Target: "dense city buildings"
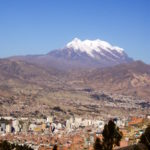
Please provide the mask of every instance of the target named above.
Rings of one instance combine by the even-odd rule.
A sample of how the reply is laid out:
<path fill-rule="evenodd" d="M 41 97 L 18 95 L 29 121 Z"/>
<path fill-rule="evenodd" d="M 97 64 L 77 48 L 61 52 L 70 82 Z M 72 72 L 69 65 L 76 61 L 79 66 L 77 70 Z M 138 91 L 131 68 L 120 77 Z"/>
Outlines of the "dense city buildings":
<path fill-rule="evenodd" d="M 102 133 L 104 126 L 108 121 L 103 119 L 93 118 L 83 118 L 74 116 L 65 120 L 55 118 L 55 116 L 49 116 L 46 118 L 20 118 L 6 117 L 2 116 L 0 119 L 0 140 L 2 141 L 6 140 L 12 143 L 16 143 L 21 145 L 25 144 L 36 150 L 51 150 L 55 144 L 61 150 L 65 150 L 69 149 L 76 150 L 83 149 L 92 150 L 94 142 L 97 137 L 102 138 Z M 123 134 L 123 137 L 120 144 L 118 148 L 127 146 L 132 145 L 138 143 L 140 137 L 150 122 L 149 115 L 142 117 L 131 117 L 122 119 L 120 118 L 112 118 L 115 123 L 120 129 Z"/>

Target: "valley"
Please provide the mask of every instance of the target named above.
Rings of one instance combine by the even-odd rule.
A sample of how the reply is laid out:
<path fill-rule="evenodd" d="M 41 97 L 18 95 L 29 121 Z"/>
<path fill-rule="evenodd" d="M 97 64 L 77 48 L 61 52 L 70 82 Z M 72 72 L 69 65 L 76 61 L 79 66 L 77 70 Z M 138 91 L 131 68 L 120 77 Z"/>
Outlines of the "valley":
<path fill-rule="evenodd" d="M 129 116 L 133 114 L 140 115 L 146 115 L 150 106 L 150 95 L 149 91 L 150 83 L 150 66 L 140 61 L 135 61 L 128 57 L 126 53 L 121 48 L 113 46 L 106 42 L 99 40 L 91 41 L 87 40 L 83 41 L 75 38 L 72 42 L 68 43 L 64 49 L 56 50 L 44 55 L 16 56 L 3 59 L 0 59 L 0 115 L 10 115 L 16 117 L 19 115 L 24 116 L 46 116 L 49 114 L 55 114 L 59 117 L 69 117 L 73 115 L 82 116 L 100 116 L 104 118 L 108 118 L 112 116 L 122 116 L 122 114 Z M 116 64 L 115 64 L 109 60 L 115 59 Z M 107 64 L 102 58 L 102 54 L 107 62 Z"/>

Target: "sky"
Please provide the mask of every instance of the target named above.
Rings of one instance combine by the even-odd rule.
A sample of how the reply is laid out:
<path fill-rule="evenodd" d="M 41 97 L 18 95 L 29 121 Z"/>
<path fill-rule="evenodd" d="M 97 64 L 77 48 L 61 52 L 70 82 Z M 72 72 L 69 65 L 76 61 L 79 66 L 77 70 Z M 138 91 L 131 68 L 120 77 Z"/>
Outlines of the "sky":
<path fill-rule="evenodd" d="M 142 60 L 150 65 L 150 0 L 0 0 L 0 58 L 8 57 L 14 55 L 41 54 L 45 54 L 54 49 L 62 48 L 69 42 L 76 37 L 82 40 L 88 39 L 91 40 L 99 39 L 104 40 L 112 44 L 123 48 L 128 55 L 136 60 Z"/>

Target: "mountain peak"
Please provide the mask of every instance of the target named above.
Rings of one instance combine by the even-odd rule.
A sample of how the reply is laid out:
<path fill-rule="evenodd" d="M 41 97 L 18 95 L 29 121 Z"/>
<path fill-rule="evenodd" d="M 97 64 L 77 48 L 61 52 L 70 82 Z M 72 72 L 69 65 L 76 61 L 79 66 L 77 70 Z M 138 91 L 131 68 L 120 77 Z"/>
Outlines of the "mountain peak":
<path fill-rule="evenodd" d="M 112 53 L 112 52 L 116 52 L 117 53 L 122 54 L 124 50 L 121 48 L 117 46 L 113 46 L 109 43 L 105 41 L 99 40 L 101 39 L 91 40 L 87 40 L 89 39 L 83 40 L 83 41 L 77 38 L 75 38 L 65 46 L 67 47 L 65 48 L 74 49 L 76 51 L 78 51 L 86 53 L 90 56 L 94 57 L 94 52 L 99 53 L 102 55 L 104 55 L 105 52 L 113 54 Z"/>
<path fill-rule="evenodd" d="M 105 41 L 99 40 L 101 39 L 91 40 L 87 39 L 85 40 L 81 40 L 77 38 L 74 38 L 72 41 L 67 44 L 66 45 L 64 48 L 51 51 L 48 55 L 55 60 L 57 60 L 71 66 L 70 68 L 76 66 L 74 67 L 84 68 L 89 67 L 87 68 L 94 67 L 105 67 L 112 66 L 133 61 L 124 51 L 122 48 L 115 46 L 113 46 L 109 43 Z"/>

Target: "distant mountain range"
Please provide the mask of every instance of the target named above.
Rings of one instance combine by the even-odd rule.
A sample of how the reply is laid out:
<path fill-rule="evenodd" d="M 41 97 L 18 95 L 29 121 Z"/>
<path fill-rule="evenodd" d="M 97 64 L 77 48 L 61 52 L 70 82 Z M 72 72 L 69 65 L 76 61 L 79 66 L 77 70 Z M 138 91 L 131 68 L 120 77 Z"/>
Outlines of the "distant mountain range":
<path fill-rule="evenodd" d="M 120 64 L 127 63 L 129 63 L 133 61 L 124 51 L 123 49 L 116 46 L 112 46 L 112 45 L 104 41 L 99 40 L 99 39 L 92 41 L 88 40 L 82 41 L 79 39 L 75 38 L 74 40 L 70 42 L 62 49 L 60 49 L 54 50 L 45 55 L 31 56 L 14 57 L 16 58 L 14 59 L 23 60 L 32 63 L 40 64 L 40 65 L 48 67 L 52 67 L 63 70 L 71 69 L 75 69 L 83 68 L 81 69 L 90 68 L 97 68 L 113 66 Z"/>
<path fill-rule="evenodd" d="M 19 103 L 23 101 L 26 105 L 34 107 L 38 101 L 38 104 L 49 102 L 50 103 L 50 107 L 58 105 L 58 99 L 60 105 L 64 100 L 69 97 L 70 101 L 74 99 L 76 95 L 80 96 L 80 92 L 75 95 L 71 91 L 77 91 L 80 89 L 90 89 L 94 91 L 104 91 L 126 95 L 129 95 L 145 99 L 150 100 L 150 66 L 140 61 L 135 61 L 126 54 L 123 49 L 112 45 L 104 41 L 98 40 L 92 41 L 88 40 L 82 41 L 76 38 L 69 43 L 62 49 L 54 50 L 45 55 L 38 55 L 18 56 L 2 59 L 0 59 L 0 96 L 3 100 L 3 105 L 8 105 L 8 109 L 11 103 Z M 9 109 L 7 111 L 1 107 L 0 112 L 7 112 Z M 92 99 L 86 96 L 79 101 L 87 99 Z M 13 101 L 17 98 L 17 102 Z"/>
<path fill-rule="evenodd" d="M 49 80 L 53 81 L 53 85 L 57 86 L 57 81 L 62 81 L 62 85 L 64 83 L 63 80 L 69 80 L 65 83 L 69 83 L 73 80 L 80 81 L 84 81 L 82 86 L 88 85 L 90 87 L 97 88 L 124 93 L 128 93 L 132 95 L 145 96 L 149 95 L 148 89 L 150 85 L 150 66 L 145 64 L 140 61 L 135 61 L 126 54 L 122 48 L 115 46 L 113 46 L 106 41 L 102 41 L 98 39 L 93 41 L 87 40 L 82 41 L 79 39 L 75 38 L 64 47 L 65 48 L 54 50 L 45 55 L 37 55 L 17 56 L 4 59 L 0 59 L 0 76 L 2 80 L 7 77 L 12 78 L 18 78 L 26 82 L 26 81 L 31 82 L 43 84 L 46 86 L 45 80 L 49 81 Z"/>

